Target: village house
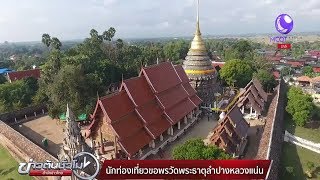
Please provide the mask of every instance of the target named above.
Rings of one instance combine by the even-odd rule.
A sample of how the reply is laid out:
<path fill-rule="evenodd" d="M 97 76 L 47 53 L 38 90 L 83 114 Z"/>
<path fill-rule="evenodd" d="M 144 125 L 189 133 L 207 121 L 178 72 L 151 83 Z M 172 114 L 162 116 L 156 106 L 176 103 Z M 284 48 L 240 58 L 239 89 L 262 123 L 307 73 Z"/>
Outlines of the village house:
<path fill-rule="evenodd" d="M 92 145 L 95 149 L 98 149 L 98 155 L 107 158 L 109 157 L 105 154 L 113 154 L 111 158 L 138 159 L 143 159 L 152 154 L 157 154 L 159 150 L 182 134 L 197 120 L 201 112 L 199 106 L 202 101 L 196 94 L 196 92 L 189 83 L 189 80 L 182 66 L 174 66 L 169 61 L 155 65 L 142 68 L 139 76 L 131 79 L 123 80 L 120 88 L 118 92 L 109 96 L 99 98 L 94 112 L 91 116 L 92 122 L 85 134 L 86 138 L 91 139 Z"/>
<path fill-rule="evenodd" d="M 299 85 L 304 87 L 305 86 L 310 86 L 311 80 L 311 78 L 307 76 L 301 76 L 297 78 L 296 81 L 296 85 Z"/>
<path fill-rule="evenodd" d="M 16 71 L 8 72 L 7 74 L 7 78 L 10 83 L 14 82 L 12 81 L 20 80 L 25 78 L 32 77 L 38 79 L 40 78 L 40 69 L 30 69 L 32 70 Z"/>

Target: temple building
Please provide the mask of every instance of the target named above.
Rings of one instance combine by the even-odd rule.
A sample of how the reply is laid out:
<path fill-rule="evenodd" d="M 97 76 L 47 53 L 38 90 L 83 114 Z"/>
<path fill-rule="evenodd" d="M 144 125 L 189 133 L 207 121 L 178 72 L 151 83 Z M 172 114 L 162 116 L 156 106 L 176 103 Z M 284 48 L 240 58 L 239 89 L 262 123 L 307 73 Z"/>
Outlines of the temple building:
<path fill-rule="evenodd" d="M 107 159 L 111 158 L 106 154 L 112 154 L 112 158 L 117 159 L 144 159 L 151 154 L 155 154 L 168 143 L 175 140 L 179 136 L 183 134 L 194 122 L 198 120 L 198 116 L 201 112 L 199 106 L 202 101 L 196 94 L 196 92 L 189 83 L 189 80 L 182 66 L 175 66 L 169 62 L 165 62 L 155 65 L 142 68 L 139 76 L 122 81 L 119 91 L 115 94 L 98 99 L 96 107 L 91 117 L 92 122 L 86 133 L 86 137 L 92 141 L 95 147 L 99 149 L 99 155 Z"/>
<path fill-rule="evenodd" d="M 197 92 L 198 96 L 203 100 L 203 105 L 208 107 L 213 105 L 214 99 L 214 93 L 217 92 L 217 86 L 216 82 L 217 78 L 217 73 L 215 69 L 212 65 L 212 63 L 208 55 L 208 52 L 205 46 L 205 43 L 201 35 L 199 20 L 199 2 L 198 0 L 196 31 L 188 53 L 183 63 L 183 67 L 188 77 L 191 81 L 190 83 Z"/>
<path fill-rule="evenodd" d="M 248 118 L 250 119 L 259 118 L 259 116 L 263 114 L 263 113 L 266 109 L 266 105 L 268 100 L 268 96 L 266 92 L 264 91 L 262 86 L 260 82 L 256 79 L 252 79 L 247 85 L 240 93 L 239 99 L 238 100 L 237 105 L 240 109 L 242 113 L 245 117 L 246 119 Z"/>
<path fill-rule="evenodd" d="M 247 143 L 247 136 L 249 127 L 250 127 L 246 120 L 244 119 L 242 114 L 240 110 L 237 106 L 233 106 L 233 108 L 220 120 L 218 124 L 214 129 L 212 134 L 208 136 L 207 142 L 205 143 L 218 146 L 226 152 L 234 157 L 238 157 L 241 156 L 244 150 Z"/>

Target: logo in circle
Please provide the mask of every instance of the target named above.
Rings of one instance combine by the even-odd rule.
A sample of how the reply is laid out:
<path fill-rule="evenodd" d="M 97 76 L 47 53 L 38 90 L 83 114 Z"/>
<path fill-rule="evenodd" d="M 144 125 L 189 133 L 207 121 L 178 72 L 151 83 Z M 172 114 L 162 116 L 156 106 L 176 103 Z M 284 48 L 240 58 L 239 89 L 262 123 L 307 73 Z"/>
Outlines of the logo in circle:
<path fill-rule="evenodd" d="M 80 152 L 74 156 L 73 160 L 80 162 L 83 162 L 83 168 L 81 171 L 77 170 L 73 170 L 73 174 L 80 179 L 85 180 L 91 180 L 95 178 L 99 173 L 100 169 L 100 164 L 98 160 L 95 156 L 90 153 L 86 152 Z"/>
<path fill-rule="evenodd" d="M 278 16 L 275 21 L 275 26 L 277 31 L 282 34 L 287 34 L 291 32 L 293 28 L 293 19 L 287 14 L 282 14 Z"/>

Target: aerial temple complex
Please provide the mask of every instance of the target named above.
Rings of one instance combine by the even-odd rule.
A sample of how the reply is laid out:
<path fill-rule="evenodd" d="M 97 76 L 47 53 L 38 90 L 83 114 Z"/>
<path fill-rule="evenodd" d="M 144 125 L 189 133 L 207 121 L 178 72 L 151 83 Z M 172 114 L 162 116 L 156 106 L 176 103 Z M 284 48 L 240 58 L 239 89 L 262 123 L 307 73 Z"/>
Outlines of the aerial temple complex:
<path fill-rule="evenodd" d="M 215 145 L 223 149 L 228 153 L 232 155 L 236 158 L 242 155 L 247 143 L 248 129 L 249 131 L 250 126 L 248 122 L 252 119 L 260 119 L 266 110 L 268 101 L 268 94 L 264 91 L 262 86 L 260 82 L 256 79 L 252 79 L 246 86 L 246 87 L 240 90 L 236 96 L 234 91 L 229 92 L 232 96 L 228 98 L 234 100 L 230 101 L 229 99 L 227 104 L 232 107 L 227 109 L 226 107 L 227 111 L 222 111 L 219 117 L 220 119 L 217 126 L 210 132 L 205 142 L 207 144 Z M 219 102 L 227 101 L 223 99 Z"/>
<path fill-rule="evenodd" d="M 181 65 L 175 66 L 169 62 L 165 62 L 155 65 L 142 68 L 139 76 L 129 79 L 123 81 L 119 90 L 116 94 L 104 97 L 98 99 L 94 112 L 91 116 L 92 122 L 84 136 L 92 141 L 93 148 L 99 150 L 99 156 L 108 159 L 144 159 L 151 154 L 155 154 L 168 143 L 175 140 L 179 136 L 183 134 L 198 118 L 200 111 L 199 106 L 202 102 L 200 98 L 196 95 L 196 91 L 190 86 L 188 78 Z"/>
<path fill-rule="evenodd" d="M 199 20 L 199 2 L 198 0 L 196 31 L 188 53 L 183 63 L 183 67 L 191 82 L 192 87 L 196 90 L 198 95 L 203 101 L 203 105 L 207 107 L 212 107 L 214 100 L 214 93 L 218 91 L 217 82 L 217 73 L 215 69 L 212 65 L 212 63 L 208 55 L 208 52 L 205 46 L 205 43 L 201 35 Z"/>

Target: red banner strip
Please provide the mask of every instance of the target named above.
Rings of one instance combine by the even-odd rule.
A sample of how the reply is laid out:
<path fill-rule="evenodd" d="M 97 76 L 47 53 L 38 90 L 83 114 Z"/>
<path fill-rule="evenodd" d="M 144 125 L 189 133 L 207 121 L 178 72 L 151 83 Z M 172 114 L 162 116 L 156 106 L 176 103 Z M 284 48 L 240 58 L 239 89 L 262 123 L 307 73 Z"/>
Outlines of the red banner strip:
<path fill-rule="evenodd" d="M 168 179 L 174 178 L 181 179 L 265 179 L 270 166 L 270 160 L 106 160 L 104 163 L 100 172 L 99 179 L 103 180 L 106 179 Z"/>
<path fill-rule="evenodd" d="M 29 175 L 30 176 L 71 176 L 72 174 L 72 170 L 30 170 Z"/>

